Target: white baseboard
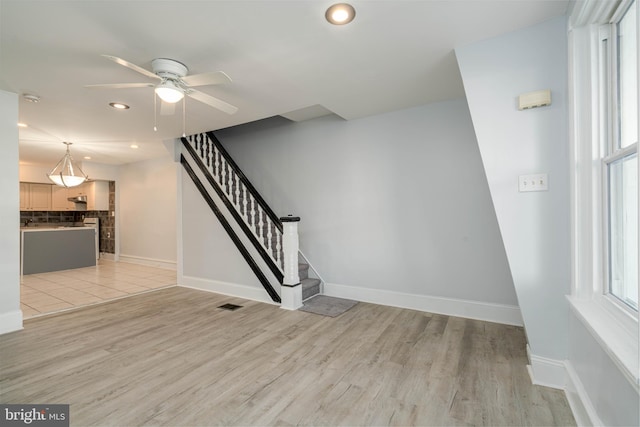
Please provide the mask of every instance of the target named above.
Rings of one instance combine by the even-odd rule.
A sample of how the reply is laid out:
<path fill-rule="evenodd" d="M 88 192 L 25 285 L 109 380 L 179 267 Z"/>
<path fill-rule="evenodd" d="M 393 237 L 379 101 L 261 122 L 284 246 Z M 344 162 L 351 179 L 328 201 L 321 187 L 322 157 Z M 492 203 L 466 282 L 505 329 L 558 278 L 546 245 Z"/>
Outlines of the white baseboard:
<path fill-rule="evenodd" d="M 119 262 L 123 262 L 143 265 L 172 270 L 176 270 L 176 261 L 163 260 L 150 258 L 127 255 L 120 254 L 119 258 Z"/>
<path fill-rule="evenodd" d="M 23 329 L 23 315 L 21 310 L 17 310 L 6 313 L 0 314 L 0 335 L 3 334 L 21 330 Z"/>
<path fill-rule="evenodd" d="M 117 261 L 116 258 L 115 254 L 102 252 L 100 254 L 100 259 L 106 260 L 109 261 Z"/>
<path fill-rule="evenodd" d="M 531 378 L 532 384 L 539 385 L 564 390 L 566 386 L 566 375 L 565 362 L 532 354 L 528 345 L 527 346 L 527 352 L 530 364 L 527 367 L 529 374 Z"/>
<path fill-rule="evenodd" d="M 599 418 L 595 409 L 585 390 L 583 385 L 573 367 L 569 361 L 565 361 L 566 383 L 565 393 L 575 419 L 578 426 L 604 426 L 603 422 Z"/>
<path fill-rule="evenodd" d="M 220 281 L 187 276 L 183 276 L 179 281 L 179 286 L 222 294 L 270 304 L 275 304 L 264 289 L 256 287 Z"/>
<path fill-rule="evenodd" d="M 324 283 L 324 295 L 384 305 L 417 310 L 427 312 L 473 319 L 518 326 L 524 325 L 519 307 L 515 306 L 496 304 L 474 301 L 404 293 L 342 285 L 331 283 Z"/>

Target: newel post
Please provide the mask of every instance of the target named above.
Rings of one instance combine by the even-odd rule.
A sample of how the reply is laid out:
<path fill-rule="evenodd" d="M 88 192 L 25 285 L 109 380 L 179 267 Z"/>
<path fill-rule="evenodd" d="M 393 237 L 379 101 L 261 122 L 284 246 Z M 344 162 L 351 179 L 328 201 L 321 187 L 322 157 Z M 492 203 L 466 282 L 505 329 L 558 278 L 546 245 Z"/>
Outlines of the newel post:
<path fill-rule="evenodd" d="M 281 291 L 281 308 L 291 310 L 296 310 L 302 306 L 302 287 L 300 283 L 298 264 L 299 238 L 298 240 L 298 227 L 299 217 L 288 216 L 280 218 L 283 225 L 283 250 L 284 276 Z"/>

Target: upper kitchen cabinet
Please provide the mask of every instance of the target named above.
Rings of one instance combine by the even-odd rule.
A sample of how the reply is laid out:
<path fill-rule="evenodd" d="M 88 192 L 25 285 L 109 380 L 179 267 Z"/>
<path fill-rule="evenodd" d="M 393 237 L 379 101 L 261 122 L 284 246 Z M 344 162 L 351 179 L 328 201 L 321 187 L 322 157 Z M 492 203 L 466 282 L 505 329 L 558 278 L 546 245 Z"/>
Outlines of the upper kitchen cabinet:
<path fill-rule="evenodd" d="M 34 210 L 41 211 L 78 211 L 82 210 L 97 211 L 107 211 L 109 208 L 109 185 L 108 181 L 90 181 L 75 187 L 66 188 L 55 185 L 47 184 L 20 182 L 20 211 Z M 67 199 L 86 195 L 86 203 L 75 203 Z"/>
<path fill-rule="evenodd" d="M 66 188 L 68 197 L 87 196 L 87 189 L 90 182 L 84 182 L 84 183 L 77 186 L 73 187 Z"/>
<path fill-rule="evenodd" d="M 20 210 L 29 210 L 44 211 L 52 209 L 52 198 L 51 185 L 47 184 L 31 183 L 24 183 L 20 182 Z"/>
<path fill-rule="evenodd" d="M 94 210 L 105 211 L 109 209 L 109 185 L 108 181 L 91 181 L 93 182 L 84 183 L 87 199 L 87 210 Z"/>
<path fill-rule="evenodd" d="M 51 188 L 52 205 L 51 209 L 55 211 L 72 211 L 76 209 L 75 204 L 67 199 L 71 196 L 68 188 L 55 185 L 54 184 Z"/>

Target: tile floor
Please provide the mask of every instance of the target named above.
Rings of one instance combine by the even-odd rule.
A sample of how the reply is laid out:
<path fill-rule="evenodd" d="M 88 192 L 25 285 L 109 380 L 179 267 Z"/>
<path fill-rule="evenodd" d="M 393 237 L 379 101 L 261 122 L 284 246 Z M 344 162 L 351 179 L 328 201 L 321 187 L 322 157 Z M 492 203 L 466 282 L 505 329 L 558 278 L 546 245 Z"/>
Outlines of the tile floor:
<path fill-rule="evenodd" d="M 40 315 L 101 302 L 164 287 L 175 286 L 177 282 L 175 270 L 171 270 L 129 263 L 100 260 L 97 266 L 77 269 L 27 275 L 22 276 L 21 285 L 21 307 L 24 318 L 34 317 Z"/>

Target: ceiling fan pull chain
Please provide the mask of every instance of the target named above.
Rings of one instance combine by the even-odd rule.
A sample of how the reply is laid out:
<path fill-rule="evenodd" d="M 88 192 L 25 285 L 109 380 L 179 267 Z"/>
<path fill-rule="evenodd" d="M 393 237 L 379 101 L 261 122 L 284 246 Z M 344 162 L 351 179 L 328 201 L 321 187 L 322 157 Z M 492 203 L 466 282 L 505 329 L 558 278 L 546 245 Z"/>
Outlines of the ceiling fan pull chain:
<path fill-rule="evenodd" d="M 154 131 L 157 131 L 157 98 L 155 92 L 153 93 L 154 101 Z"/>

